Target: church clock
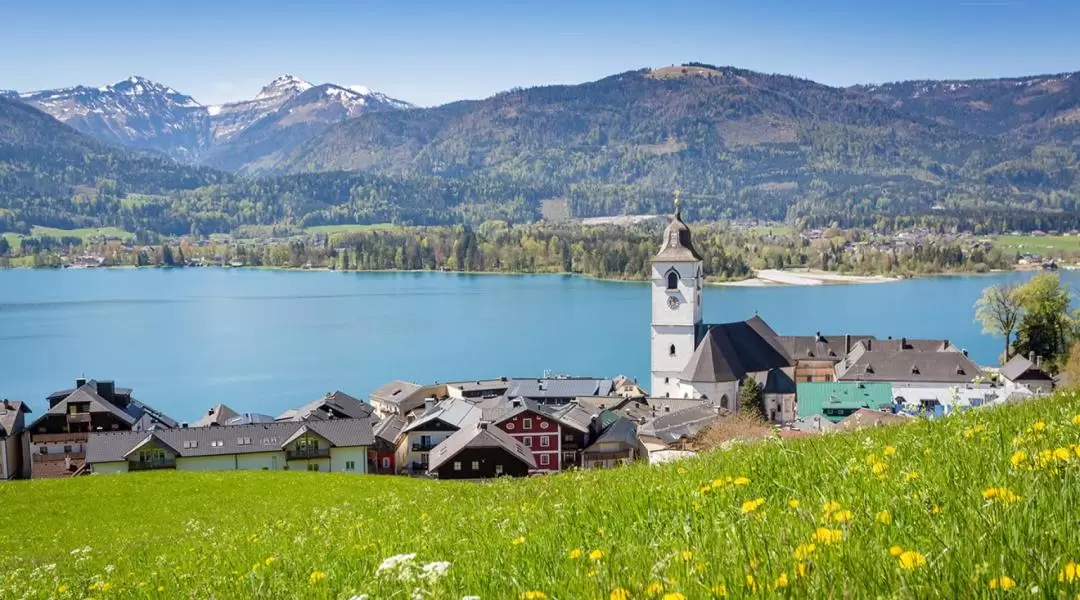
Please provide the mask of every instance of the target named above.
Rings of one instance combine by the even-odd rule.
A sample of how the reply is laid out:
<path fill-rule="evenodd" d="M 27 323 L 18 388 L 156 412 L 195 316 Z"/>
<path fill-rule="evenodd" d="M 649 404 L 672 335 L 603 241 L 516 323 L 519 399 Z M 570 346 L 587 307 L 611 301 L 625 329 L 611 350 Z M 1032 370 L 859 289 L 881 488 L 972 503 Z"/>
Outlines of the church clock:
<path fill-rule="evenodd" d="M 667 300 L 667 306 L 672 310 L 678 309 L 680 302 L 678 298 L 674 296 L 670 296 Z"/>

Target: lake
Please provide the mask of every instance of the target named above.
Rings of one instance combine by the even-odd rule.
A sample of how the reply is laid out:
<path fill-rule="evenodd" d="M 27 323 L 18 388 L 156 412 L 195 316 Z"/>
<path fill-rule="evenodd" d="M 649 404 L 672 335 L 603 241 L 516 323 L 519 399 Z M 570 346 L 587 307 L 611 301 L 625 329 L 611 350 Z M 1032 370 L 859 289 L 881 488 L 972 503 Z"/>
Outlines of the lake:
<path fill-rule="evenodd" d="M 0 270 L 0 397 L 28 401 L 39 416 L 48 393 L 71 386 L 77 376 L 116 380 L 118 386 L 134 388 L 134 395 L 177 419 L 192 421 L 219 401 L 237 410 L 276 414 L 337 389 L 361 398 L 391 378 L 427 382 L 502 376 L 538 376 L 546 372 L 607 377 L 623 374 L 648 382 L 649 290 L 644 284 L 608 282 L 558 275 L 519 276 L 424 273 L 355 273 L 225 269 L 149 269 L 27 270 Z M 973 319 L 973 305 L 984 287 L 1001 281 L 1028 279 L 1030 272 L 990 275 L 937 277 L 882 284 L 759 288 L 709 287 L 703 299 L 706 322 L 741 320 L 758 313 L 781 335 L 824 333 L 948 339 L 967 350 L 980 365 L 994 362 L 1002 340 L 983 335 Z M 1080 272 L 1062 272 L 1062 278 L 1076 286 Z"/>

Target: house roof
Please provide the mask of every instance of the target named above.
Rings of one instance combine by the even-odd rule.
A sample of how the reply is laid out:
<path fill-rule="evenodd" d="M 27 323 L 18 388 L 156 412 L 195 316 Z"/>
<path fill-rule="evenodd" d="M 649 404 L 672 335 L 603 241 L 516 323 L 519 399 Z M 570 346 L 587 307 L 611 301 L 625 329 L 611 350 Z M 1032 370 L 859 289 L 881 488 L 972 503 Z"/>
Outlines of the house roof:
<path fill-rule="evenodd" d="M 489 448 L 503 450 L 532 469 L 536 469 L 536 463 L 531 451 L 511 436 L 494 426 L 479 422 L 472 425 L 461 428 L 439 444 L 431 451 L 429 461 L 429 471 L 434 471 L 449 461 L 465 449 Z"/>
<path fill-rule="evenodd" d="M 4 400 L 0 402 L 0 437 L 6 437 L 15 435 L 21 432 L 22 428 L 16 428 L 16 423 L 20 414 L 24 414 L 32 412 L 28 405 L 20 401 Z"/>
<path fill-rule="evenodd" d="M 445 396 L 445 385 L 437 385 L 421 386 L 410 382 L 399 380 L 393 380 L 377 389 L 370 397 L 373 402 L 379 402 L 397 407 L 398 411 L 403 414 L 423 406 L 425 397 L 440 396 Z"/>
<path fill-rule="evenodd" d="M 968 383 L 983 374 L 978 366 L 962 352 L 906 350 L 869 350 L 862 344 L 858 344 L 855 349 L 842 361 L 835 366 L 836 380 L 853 381 L 923 382 L 948 383 Z"/>
<path fill-rule="evenodd" d="M 1027 358 L 1021 355 L 1015 355 L 999 370 L 1000 374 L 1010 381 L 1016 381 L 1019 379 L 1029 379 L 1052 380 L 1052 377 L 1033 362 Z"/>
<path fill-rule="evenodd" d="M 682 381 L 703 382 L 738 381 L 748 373 L 761 372 L 776 368 L 793 366 L 792 360 L 783 347 L 774 331 L 760 317 L 756 316 L 746 321 L 704 326 L 705 333 L 680 376 Z"/>
<path fill-rule="evenodd" d="M 897 414 L 864 408 L 860 408 L 836 425 L 837 429 L 848 430 L 887 425 L 899 424 L 911 422 L 913 417 L 901 414 Z"/>
<path fill-rule="evenodd" d="M 584 452 L 588 452 L 598 444 L 607 443 L 617 443 L 625 446 L 636 447 L 638 443 L 638 430 L 637 426 L 632 420 L 621 417 L 614 420 L 593 443 Z"/>
<path fill-rule="evenodd" d="M 67 414 L 69 405 L 73 403 L 88 403 L 90 413 L 109 414 L 133 429 L 144 430 L 154 427 L 174 428 L 178 426 L 177 422 L 159 411 L 131 397 L 131 389 L 115 388 L 112 396 L 122 398 L 127 402 L 124 406 L 113 403 L 100 395 L 97 381 L 89 380 L 75 390 L 56 392 L 49 396 L 50 402 L 55 402 L 31 427 L 49 416 L 61 416 Z"/>
<path fill-rule="evenodd" d="M 226 405 L 220 403 L 208 409 L 206 414 L 192 424 L 191 427 L 219 426 L 227 424 L 230 420 L 240 415 Z"/>
<path fill-rule="evenodd" d="M 323 420 L 335 418 L 342 418 L 361 419 L 370 417 L 374 410 L 372 406 L 340 391 L 336 391 L 327 394 L 323 397 L 308 403 L 296 409 L 291 409 L 284 412 L 275 419 L 279 421 L 300 421 Z"/>
<path fill-rule="evenodd" d="M 911 339 L 903 337 L 897 339 L 880 339 L 872 338 L 860 340 L 859 344 L 863 345 L 869 350 L 878 351 L 876 350 L 892 351 L 911 350 L 929 352 L 958 352 L 962 351 L 947 339 Z"/>
<path fill-rule="evenodd" d="M 573 377 L 575 378 L 555 378 L 523 379 L 513 380 L 504 395 L 512 398 L 521 397 L 533 399 L 564 398 L 571 398 L 579 396 L 605 396 L 610 394 L 613 389 L 613 383 L 611 379 L 583 378 Z"/>
<path fill-rule="evenodd" d="M 864 382 L 848 381 L 846 382 L 805 382 L 797 384 L 798 412 L 800 417 L 809 417 L 820 414 L 826 409 L 847 409 L 866 408 L 877 409 L 893 405 L 892 385 L 888 382 Z"/>
<path fill-rule="evenodd" d="M 792 360 L 810 360 L 838 362 L 849 352 L 854 345 L 863 340 L 873 340 L 875 336 L 863 335 L 824 335 L 818 333 L 812 336 L 778 336 L 778 340 Z"/>
<path fill-rule="evenodd" d="M 791 423 L 789 427 L 796 431 L 808 433 L 823 433 L 832 431 L 837 428 L 837 424 L 820 414 L 815 414 L 808 416 L 802 417 Z"/>
<path fill-rule="evenodd" d="M 461 399 L 449 399 L 438 403 L 422 415 L 404 427 L 402 431 L 422 430 L 423 427 L 436 421 L 440 421 L 454 428 L 460 429 L 469 423 L 479 420 L 482 411 L 471 403 Z"/>
<path fill-rule="evenodd" d="M 179 455 L 179 451 L 170 444 L 162 439 L 152 431 L 144 437 L 141 441 L 137 443 L 129 450 L 123 456 L 125 459 L 142 448 L 148 445 L 155 445 L 163 449 L 167 450 L 174 455 Z"/>
<path fill-rule="evenodd" d="M 377 438 L 388 442 L 392 444 L 396 443 L 406 423 L 405 417 L 395 414 L 387 417 L 375 424 L 373 430 L 373 435 Z"/>
<path fill-rule="evenodd" d="M 684 437 L 693 437 L 701 430 L 721 418 L 720 412 L 714 407 L 699 402 L 699 406 L 663 414 L 639 427 L 637 433 L 641 436 L 655 437 L 666 443 L 670 444 Z"/>
<path fill-rule="evenodd" d="M 693 247 L 690 229 L 681 219 L 681 213 L 677 208 L 671 222 L 665 230 L 660 250 L 653 260 L 657 262 L 695 262 L 703 260 Z"/>
<path fill-rule="evenodd" d="M 151 435 L 165 446 L 173 449 L 181 457 L 245 454 L 280 451 L 290 438 L 304 428 L 325 439 L 334 447 L 370 446 L 374 442 L 370 419 L 336 419 L 325 421 L 295 422 L 291 421 L 243 425 L 191 428 L 162 429 L 154 431 Z M 122 461 L 136 445 L 143 443 L 148 439 L 147 432 L 126 431 L 122 432 L 94 432 L 89 435 L 86 448 L 86 463 L 93 463 Z M 222 444 L 218 446 L 210 444 L 219 440 Z"/>

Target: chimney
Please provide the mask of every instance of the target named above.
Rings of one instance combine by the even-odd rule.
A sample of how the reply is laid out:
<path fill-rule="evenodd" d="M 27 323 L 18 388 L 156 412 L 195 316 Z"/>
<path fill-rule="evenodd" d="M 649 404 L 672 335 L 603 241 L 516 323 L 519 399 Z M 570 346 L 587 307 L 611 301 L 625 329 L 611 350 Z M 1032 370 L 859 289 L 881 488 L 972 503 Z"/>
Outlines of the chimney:
<path fill-rule="evenodd" d="M 1041 368 L 1041 362 L 1042 358 L 1041 355 L 1037 355 L 1039 356 L 1036 356 L 1035 364 L 1036 368 Z"/>
<path fill-rule="evenodd" d="M 208 416 L 210 416 L 214 415 L 215 410 L 212 406 L 207 412 Z"/>
<path fill-rule="evenodd" d="M 79 388 L 86 384 L 86 379 L 82 377 L 75 379 L 75 388 Z"/>
<path fill-rule="evenodd" d="M 900 349 L 902 350 L 906 349 L 907 343 L 906 337 L 901 337 L 900 344 Z"/>
<path fill-rule="evenodd" d="M 1028 360 L 1033 363 L 1034 363 L 1036 359 L 1035 353 L 1032 349 L 1032 351 L 1029 351 Z"/>
<path fill-rule="evenodd" d="M 962 352 L 963 356 L 967 357 L 968 355 L 968 350 L 965 348 L 966 349 L 962 349 Z"/>
<path fill-rule="evenodd" d="M 424 403 L 425 413 L 433 409 L 435 405 L 435 401 L 434 397 L 429 397 L 424 399 Z"/>
<path fill-rule="evenodd" d="M 113 381 L 97 381 L 97 393 L 104 399 L 110 402 L 115 402 L 115 385 Z"/>
<path fill-rule="evenodd" d="M 182 422 L 181 425 L 181 429 L 187 429 L 188 427 L 188 423 L 186 422 Z"/>
<path fill-rule="evenodd" d="M 943 350 L 947 350 L 950 346 L 950 343 L 948 339 L 947 338 L 943 340 Z"/>
<path fill-rule="evenodd" d="M 478 427 L 480 430 L 484 430 L 488 429 L 488 427 L 489 423 L 486 421 L 481 421 L 478 423 Z"/>
<path fill-rule="evenodd" d="M 851 349 L 851 335 L 846 333 L 845 338 L 845 344 L 844 348 L 845 354 L 850 353 Z"/>

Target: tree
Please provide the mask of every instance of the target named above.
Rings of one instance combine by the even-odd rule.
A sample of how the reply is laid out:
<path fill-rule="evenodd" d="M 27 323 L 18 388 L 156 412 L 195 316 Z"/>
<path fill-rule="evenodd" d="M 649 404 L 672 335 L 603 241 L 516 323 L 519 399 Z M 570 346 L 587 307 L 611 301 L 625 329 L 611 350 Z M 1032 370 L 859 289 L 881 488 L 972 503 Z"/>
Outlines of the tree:
<path fill-rule="evenodd" d="M 1066 364 L 1062 370 L 1063 376 L 1062 378 L 1064 387 L 1068 389 L 1076 389 L 1080 384 L 1080 341 L 1073 343 L 1070 350 Z"/>
<path fill-rule="evenodd" d="M 748 375 L 742 381 L 739 392 L 740 411 L 756 416 L 764 420 L 765 416 L 763 392 L 763 388 L 753 377 Z"/>
<path fill-rule="evenodd" d="M 0 256 L 5 256 L 9 253 L 11 248 L 10 244 L 5 236 L 0 236 Z"/>
<path fill-rule="evenodd" d="M 174 258 L 171 249 L 168 245 L 163 245 L 162 250 L 162 263 L 166 266 L 174 266 Z"/>
<path fill-rule="evenodd" d="M 1064 362 L 1075 334 L 1075 322 L 1070 309 L 1071 297 L 1068 288 L 1062 285 L 1059 276 L 1051 273 L 1043 273 L 1036 276 L 1018 290 L 1023 311 L 1017 333 L 1014 349 L 1020 354 L 1042 356 L 1051 371 L 1056 371 Z"/>
<path fill-rule="evenodd" d="M 1004 336 L 1004 353 L 1000 363 L 1004 364 L 1009 358 L 1010 338 L 1018 323 L 1021 311 L 1021 298 L 1016 284 L 1000 284 L 984 289 L 982 296 L 976 303 L 976 320 L 982 324 L 984 333 Z"/>

